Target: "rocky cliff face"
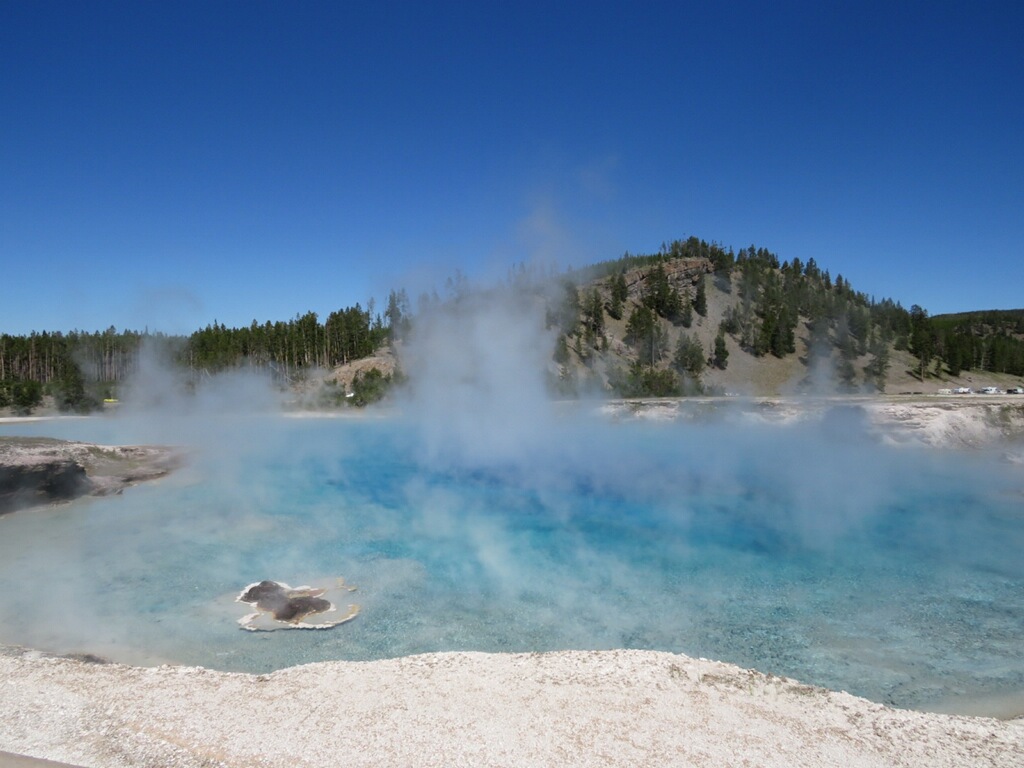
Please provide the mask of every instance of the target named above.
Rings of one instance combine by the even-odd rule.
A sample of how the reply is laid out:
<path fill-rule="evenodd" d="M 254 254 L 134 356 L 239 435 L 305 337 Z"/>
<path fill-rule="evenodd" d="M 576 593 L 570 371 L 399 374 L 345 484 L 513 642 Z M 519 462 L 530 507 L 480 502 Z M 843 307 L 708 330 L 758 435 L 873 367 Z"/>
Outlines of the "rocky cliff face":
<path fill-rule="evenodd" d="M 691 297 L 694 293 L 697 285 L 707 274 L 713 274 L 713 264 L 709 259 L 701 257 L 677 259 L 660 264 L 665 272 L 668 283 L 684 295 Z M 624 276 L 624 280 L 627 287 L 628 298 L 639 303 L 643 298 L 646 277 L 653 267 L 637 267 L 627 271 Z"/>
<path fill-rule="evenodd" d="M 0 437 L 0 514 L 38 505 L 70 500 L 85 495 L 104 495 L 116 493 L 137 482 L 164 476 L 179 464 L 181 456 L 172 449 L 158 446 L 103 446 L 45 438 Z"/>

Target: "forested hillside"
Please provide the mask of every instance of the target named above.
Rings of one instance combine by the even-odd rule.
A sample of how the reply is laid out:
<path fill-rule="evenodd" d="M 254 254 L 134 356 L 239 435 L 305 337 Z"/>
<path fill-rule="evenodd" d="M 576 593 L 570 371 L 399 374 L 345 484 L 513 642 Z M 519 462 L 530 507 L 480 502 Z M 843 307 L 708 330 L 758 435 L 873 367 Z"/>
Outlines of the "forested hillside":
<path fill-rule="evenodd" d="M 932 318 L 934 353 L 940 357 L 953 375 L 957 375 L 964 370 L 983 370 L 1007 373 L 1018 376 L 1024 376 L 1024 309 L 1011 310 L 994 310 L 936 316 Z"/>
<path fill-rule="evenodd" d="M 970 373 L 1024 377 L 1024 312 L 988 312 L 933 318 L 920 305 L 905 309 L 897 300 L 873 298 L 854 288 L 840 273 L 834 277 L 813 259 L 784 261 L 765 248 L 752 245 L 736 251 L 694 237 L 665 244 L 656 255 L 630 255 L 585 269 L 564 280 L 565 305 L 555 316 L 559 335 L 554 358 L 560 366 L 557 387 L 566 394 L 588 391 L 608 391 L 626 396 L 666 396 L 733 391 L 749 394 L 891 392 L 897 388 L 932 392 Z"/>
<path fill-rule="evenodd" d="M 839 389 L 883 391 L 892 348 L 907 349 L 913 329 L 912 314 L 891 300 L 875 301 L 855 290 L 840 274 L 834 278 L 814 261 L 782 261 L 767 249 L 751 246 L 735 252 L 693 237 L 665 245 L 657 255 L 631 256 L 584 271 L 585 285 L 566 284 L 570 304 L 574 291 L 579 297 L 578 319 L 569 312 L 556 353 L 566 390 L 597 384 L 629 396 L 693 394 L 709 391 L 706 381 L 727 378 L 720 375 L 740 355 L 761 360 L 792 358 L 803 373 L 789 373 L 790 384 L 797 388 L 819 362 L 830 361 Z"/>
<path fill-rule="evenodd" d="M 312 311 L 286 322 L 252 323 L 249 327 L 231 328 L 216 321 L 186 337 L 171 336 L 111 328 L 101 332 L 40 332 L 24 336 L 0 335 L 0 406 L 26 412 L 40 403 L 44 394 L 53 396 L 57 408 L 67 411 L 87 411 L 96 408 L 102 399 L 116 396 L 118 386 L 136 371 L 144 344 L 153 345 L 195 379 L 232 367 L 245 366 L 266 369 L 285 385 L 297 374 L 314 367 L 328 368 L 370 355 L 389 339 L 391 321 L 402 323 L 408 306 L 403 294 L 392 294 L 385 318 L 357 305 L 331 313 L 323 323 Z"/>
<path fill-rule="evenodd" d="M 763 247 L 728 248 L 692 237 L 667 243 L 656 254 L 630 255 L 545 279 L 558 281 L 555 291 L 514 274 L 509 285 L 541 297 L 547 307 L 546 324 L 556 337 L 549 374 L 552 390 L 561 397 L 597 393 L 619 396 L 672 396 L 715 393 L 892 392 L 896 387 L 931 391 L 972 373 L 1024 377 L 1024 310 L 988 311 L 932 317 L 917 304 L 906 310 L 898 301 L 870 297 L 812 260 L 785 260 Z M 157 347 L 194 381 L 225 369 L 245 366 L 269 372 L 282 387 L 293 386 L 311 370 L 327 371 L 328 396 L 313 401 L 319 404 L 364 404 L 379 399 L 401 374 L 395 356 L 388 351 L 383 372 L 369 358 L 415 330 L 416 319 L 404 290 L 391 292 L 382 315 L 357 305 L 332 312 L 322 321 L 314 312 L 234 329 L 216 321 L 186 337 L 111 328 L 101 332 L 34 332 L 26 336 L 0 335 L 0 407 L 27 413 L 49 395 L 61 411 L 88 411 L 117 394 L 119 386 L 135 372 L 146 344 Z M 462 276 L 450 283 L 447 301 L 456 301 L 469 288 Z M 435 295 L 421 298 L 421 307 L 444 302 Z M 343 366 L 350 374 L 329 374 Z"/>

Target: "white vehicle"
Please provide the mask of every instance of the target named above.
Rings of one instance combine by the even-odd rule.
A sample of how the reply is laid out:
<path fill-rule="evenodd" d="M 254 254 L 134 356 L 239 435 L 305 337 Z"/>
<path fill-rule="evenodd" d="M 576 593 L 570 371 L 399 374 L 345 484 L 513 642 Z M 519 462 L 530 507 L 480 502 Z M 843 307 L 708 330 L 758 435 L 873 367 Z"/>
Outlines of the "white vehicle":
<path fill-rule="evenodd" d="M 1007 389 L 1007 394 L 1024 395 L 1024 388 L 1020 387 L 1015 387 Z"/>
<path fill-rule="evenodd" d="M 971 388 L 967 387 L 959 387 L 954 390 L 954 394 L 972 394 Z"/>
<path fill-rule="evenodd" d="M 981 391 L 982 394 L 995 395 L 1002 394 L 1001 390 L 998 387 L 984 387 Z"/>

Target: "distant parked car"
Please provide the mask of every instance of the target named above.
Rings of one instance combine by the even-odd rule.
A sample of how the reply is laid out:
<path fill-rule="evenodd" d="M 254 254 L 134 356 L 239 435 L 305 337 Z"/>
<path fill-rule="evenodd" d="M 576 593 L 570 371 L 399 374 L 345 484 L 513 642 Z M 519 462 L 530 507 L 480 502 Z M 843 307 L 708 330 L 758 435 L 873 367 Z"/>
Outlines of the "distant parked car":
<path fill-rule="evenodd" d="M 1001 394 L 1001 390 L 996 387 L 989 386 L 982 388 L 981 393 L 983 394 L 994 395 Z"/>
<path fill-rule="evenodd" d="M 1007 389 L 1007 394 L 1024 395 L 1024 388 L 1020 387 L 1016 387 Z"/>
<path fill-rule="evenodd" d="M 959 387 L 954 390 L 954 394 L 972 394 L 971 388 L 967 387 Z"/>

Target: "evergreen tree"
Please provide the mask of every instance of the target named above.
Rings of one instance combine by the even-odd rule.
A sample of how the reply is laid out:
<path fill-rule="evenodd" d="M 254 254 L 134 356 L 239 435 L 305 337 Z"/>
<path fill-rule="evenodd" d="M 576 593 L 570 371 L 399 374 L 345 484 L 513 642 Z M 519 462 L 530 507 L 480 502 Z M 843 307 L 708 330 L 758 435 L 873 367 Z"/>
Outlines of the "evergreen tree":
<path fill-rule="evenodd" d="M 703 347 L 697 339 L 683 332 L 679 338 L 673 360 L 673 364 L 676 369 L 696 379 L 703 373 L 706 361 Z"/>
<path fill-rule="evenodd" d="M 734 255 L 731 249 L 727 251 L 715 245 L 711 245 L 711 258 L 716 274 L 724 277 L 727 282 L 735 261 Z"/>
<path fill-rule="evenodd" d="M 77 365 L 69 361 L 55 393 L 56 406 L 62 411 L 70 411 L 85 413 L 96 409 L 100 404 L 86 392 L 85 383 Z"/>
<path fill-rule="evenodd" d="M 880 393 L 885 391 L 885 381 L 890 364 L 888 344 L 879 339 L 872 343 L 870 349 L 871 357 L 863 369 L 866 378 L 874 387 Z"/>
<path fill-rule="evenodd" d="M 564 365 L 568 363 L 569 359 L 569 350 L 565 334 L 559 334 L 556 341 L 553 357 L 554 361 L 560 365 Z"/>
<path fill-rule="evenodd" d="M 659 263 L 648 274 L 645 279 L 645 288 L 642 301 L 645 306 L 652 310 L 658 315 L 676 323 L 679 319 L 683 309 L 683 302 L 678 290 L 673 287 L 669 281 L 663 265 Z"/>
<path fill-rule="evenodd" d="M 910 310 L 911 328 L 909 343 L 909 351 L 919 359 L 919 378 L 924 381 L 926 370 L 935 353 L 936 345 L 935 332 L 926 310 L 915 304 Z"/>
<path fill-rule="evenodd" d="M 945 359 L 951 377 L 959 377 L 963 369 L 962 352 L 962 346 L 957 338 L 952 340 L 947 341 Z"/>
<path fill-rule="evenodd" d="M 837 367 L 837 374 L 841 387 L 845 391 L 850 392 L 856 390 L 855 382 L 856 376 L 856 372 L 851 361 L 844 357 L 840 357 Z"/>
<path fill-rule="evenodd" d="M 42 402 L 43 392 L 42 386 L 38 381 L 30 379 L 16 380 L 9 382 L 9 401 L 15 412 L 21 415 L 27 415 Z"/>
<path fill-rule="evenodd" d="M 638 346 L 648 341 L 656 320 L 654 313 L 647 306 L 641 305 L 634 308 L 627 322 L 625 337 L 626 343 L 632 346 Z"/>
<path fill-rule="evenodd" d="M 410 326 L 410 309 L 408 296 L 402 288 L 398 293 L 393 290 L 389 293 L 387 305 L 384 315 L 389 337 L 395 341 L 403 339 L 408 333 Z"/>
<path fill-rule="evenodd" d="M 609 316 L 616 320 L 620 320 L 622 318 L 623 304 L 621 301 L 615 299 L 613 294 L 607 305 L 607 312 Z"/>
<path fill-rule="evenodd" d="M 729 352 L 725 336 L 725 330 L 723 326 L 720 326 L 715 340 L 713 359 L 713 364 L 721 370 L 725 370 L 728 363 Z"/>
<path fill-rule="evenodd" d="M 623 304 L 628 298 L 628 288 L 625 281 L 624 271 L 621 270 L 612 276 L 610 283 L 610 299 L 608 308 L 608 312 L 610 316 L 617 320 L 622 319 Z"/>
<path fill-rule="evenodd" d="M 633 364 L 627 372 L 614 368 L 609 375 L 609 383 L 614 391 L 623 397 L 669 397 L 678 396 L 681 392 L 678 380 L 674 372 L 670 369 L 654 369 L 638 362 Z"/>
<path fill-rule="evenodd" d="M 727 307 L 723 313 L 722 319 L 719 330 L 732 335 L 739 333 L 740 329 L 740 320 L 734 307 Z"/>
<path fill-rule="evenodd" d="M 365 372 L 357 372 L 352 382 L 352 388 L 353 394 L 352 401 L 355 406 L 362 407 L 380 401 L 386 395 L 392 376 L 383 374 L 378 368 L 374 367 Z"/>
<path fill-rule="evenodd" d="M 707 300 L 705 284 L 705 281 L 703 275 L 697 285 L 696 295 L 693 302 L 693 309 L 702 317 L 706 317 L 707 313 Z"/>
<path fill-rule="evenodd" d="M 682 308 L 679 317 L 679 324 L 686 328 L 690 328 L 692 326 L 693 318 L 693 308 L 691 303 L 688 298 L 682 300 Z"/>
<path fill-rule="evenodd" d="M 770 351 L 775 357 L 782 358 L 787 354 L 795 352 L 795 340 L 794 325 L 790 320 L 788 312 L 783 308 L 773 320 L 771 337 L 769 344 Z"/>
<path fill-rule="evenodd" d="M 667 343 L 667 337 L 656 316 L 652 310 L 642 305 L 634 308 L 627 323 L 626 334 L 626 342 L 637 350 L 639 359 L 643 365 L 652 365 L 661 358 L 664 353 Z"/>
<path fill-rule="evenodd" d="M 585 341 L 588 346 L 597 347 L 604 336 L 605 325 L 603 301 L 597 288 L 592 288 L 587 294 L 582 307 Z"/>
<path fill-rule="evenodd" d="M 579 323 L 580 315 L 580 309 L 579 292 L 575 283 L 570 280 L 565 280 L 563 284 L 563 299 L 558 316 L 558 326 L 563 333 L 569 333 L 573 331 Z"/>

